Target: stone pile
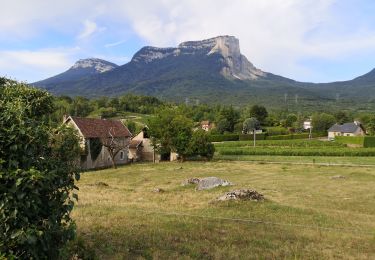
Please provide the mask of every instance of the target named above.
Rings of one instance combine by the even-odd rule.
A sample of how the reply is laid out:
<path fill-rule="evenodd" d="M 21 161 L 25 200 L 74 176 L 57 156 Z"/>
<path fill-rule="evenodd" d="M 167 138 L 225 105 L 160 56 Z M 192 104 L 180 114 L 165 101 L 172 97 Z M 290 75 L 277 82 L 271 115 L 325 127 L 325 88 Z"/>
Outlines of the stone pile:
<path fill-rule="evenodd" d="M 264 200 L 264 196 L 256 191 L 254 190 L 247 189 L 243 189 L 239 190 L 236 190 L 228 192 L 222 196 L 216 199 L 219 201 L 238 200 L 249 200 L 260 201 Z"/>

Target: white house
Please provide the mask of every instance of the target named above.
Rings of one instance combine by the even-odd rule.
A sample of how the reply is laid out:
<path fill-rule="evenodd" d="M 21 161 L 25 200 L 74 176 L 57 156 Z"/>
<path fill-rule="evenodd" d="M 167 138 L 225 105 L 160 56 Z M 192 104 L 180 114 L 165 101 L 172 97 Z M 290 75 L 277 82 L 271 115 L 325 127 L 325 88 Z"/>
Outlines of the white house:
<path fill-rule="evenodd" d="M 360 122 L 356 121 L 352 123 L 346 123 L 341 125 L 337 124 L 333 125 L 332 127 L 328 129 L 328 139 L 332 140 L 337 136 L 363 136 L 365 135 L 365 131 L 363 127 Z"/>
<path fill-rule="evenodd" d="M 311 120 L 307 120 L 305 121 L 304 121 L 303 125 L 303 129 L 306 130 L 311 129 L 312 128 L 312 124 Z"/>

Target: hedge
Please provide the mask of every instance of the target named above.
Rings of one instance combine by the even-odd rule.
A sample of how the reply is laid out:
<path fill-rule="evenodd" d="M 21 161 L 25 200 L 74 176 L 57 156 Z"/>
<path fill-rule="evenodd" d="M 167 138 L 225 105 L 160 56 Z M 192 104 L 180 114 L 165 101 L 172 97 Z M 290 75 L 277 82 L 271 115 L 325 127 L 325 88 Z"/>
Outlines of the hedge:
<path fill-rule="evenodd" d="M 240 134 L 239 136 L 239 140 L 242 141 L 254 140 L 253 139 L 253 134 Z M 264 133 L 260 134 L 256 134 L 256 140 L 265 140 L 266 138 L 266 134 Z"/>
<path fill-rule="evenodd" d="M 335 139 L 336 142 L 341 143 L 358 145 L 366 148 L 373 147 L 375 147 L 375 137 L 371 136 L 336 136 Z"/>
<path fill-rule="evenodd" d="M 222 155 L 267 155 L 290 156 L 375 156 L 375 149 L 373 148 L 337 148 L 301 148 L 290 148 L 286 149 L 281 147 L 274 148 L 270 147 L 259 147 L 251 148 L 253 147 L 237 148 L 231 148 L 226 148 L 216 149 Z"/>
<path fill-rule="evenodd" d="M 288 129 L 287 129 L 283 127 L 267 127 L 266 130 L 268 136 L 277 135 L 287 135 L 289 133 Z"/>
<path fill-rule="evenodd" d="M 299 147 L 303 148 L 312 147 L 323 147 L 321 148 L 330 147 L 346 147 L 346 144 L 335 142 L 331 142 L 323 141 L 312 139 L 313 140 L 299 139 L 294 140 L 259 140 L 255 143 L 257 147 Z M 219 148 L 230 147 L 238 148 L 241 147 L 253 146 L 253 140 L 247 141 L 231 141 L 223 142 L 215 144 L 215 147 Z"/>
<path fill-rule="evenodd" d="M 210 135 L 208 139 L 212 142 L 235 141 L 242 141 L 253 140 L 253 135 L 251 134 L 221 134 L 223 135 L 217 134 L 219 135 Z M 261 133 L 263 134 L 256 134 L 256 139 L 259 140 L 287 140 L 304 139 L 308 139 L 309 137 L 309 133 L 294 134 L 286 135 L 276 135 L 270 136 L 266 133 Z M 313 133 L 313 138 L 326 136 L 326 134 L 324 133 Z"/>
<path fill-rule="evenodd" d="M 366 148 L 371 147 L 375 147 L 375 136 L 365 136 L 364 139 L 364 147 Z"/>
<path fill-rule="evenodd" d="M 215 142 L 232 141 L 239 141 L 239 135 L 237 134 L 223 134 L 221 135 L 209 135 L 209 141 L 211 142 Z"/>
<path fill-rule="evenodd" d="M 267 136 L 266 140 L 286 140 L 301 139 L 305 139 L 309 138 L 309 133 L 303 133 L 301 134 L 297 134 L 285 135 L 281 135 Z"/>

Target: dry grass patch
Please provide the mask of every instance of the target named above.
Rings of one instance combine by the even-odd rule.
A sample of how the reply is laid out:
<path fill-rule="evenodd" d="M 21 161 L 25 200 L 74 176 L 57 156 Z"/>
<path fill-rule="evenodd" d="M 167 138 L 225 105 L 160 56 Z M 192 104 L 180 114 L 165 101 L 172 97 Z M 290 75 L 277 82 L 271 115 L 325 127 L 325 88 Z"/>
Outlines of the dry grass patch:
<path fill-rule="evenodd" d="M 275 259 L 286 258 L 337 258 L 368 259 L 375 258 L 375 172 L 368 168 L 322 167 L 314 166 L 258 164 L 249 162 L 190 162 L 186 163 L 136 164 L 114 169 L 84 173 L 79 183 L 79 202 L 73 213 L 78 229 L 79 234 L 96 252 L 99 258 L 108 259 L 139 258 L 173 259 L 177 258 L 188 259 L 226 259 L 259 258 Z M 265 196 L 266 202 L 247 201 L 213 202 L 214 199 L 228 191 L 239 188 L 248 188 L 257 190 Z M 214 176 L 233 182 L 234 186 L 216 188 L 212 190 L 196 191 L 194 186 L 181 186 L 182 181 L 189 178 Z M 330 179 L 335 175 L 343 175 L 344 179 Z M 108 186 L 91 185 L 98 182 L 105 182 Z M 163 193 L 154 192 L 155 187 L 163 189 Z M 246 220 L 264 221 L 259 223 Z"/>

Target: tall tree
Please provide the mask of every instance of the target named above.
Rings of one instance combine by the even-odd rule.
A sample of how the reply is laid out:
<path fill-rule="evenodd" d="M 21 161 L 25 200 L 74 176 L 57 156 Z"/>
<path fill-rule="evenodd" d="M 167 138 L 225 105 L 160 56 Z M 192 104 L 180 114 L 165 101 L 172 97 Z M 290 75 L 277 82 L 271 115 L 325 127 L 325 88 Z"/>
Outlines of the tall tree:
<path fill-rule="evenodd" d="M 220 121 L 224 119 L 226 119 L 228 123 L 228 130 L 229 132 L 233 132 L 235 124 L 239 121 L 240 117 L 240 113 L 231 106 L 227 107 L 223 107 L 221 111 L 220 112 Z"/>
<path fill-rule="evenodd" d="M 177 152 L 183 162 L 189 154 L 189 146 L 190 140 L 192 136 L 192 132 L 193 122 L 182 114 L 175 108 L 166 108 L 159 111 L 158 114 L 150 119 L 148 125 L 151 138 L 154 148 L 159 151 L 165 150 L 175 152 Z"/>
<path fill-rule="evenodd" d="M 334 123 L 335 125 L 336 120 L 334 116 L 326 113 L 314 113 L 312 117 L 312 123 L 313 131 L 318 132 L 322 132 L 327 131 Z"/>
<path fill-rule="evenodd" d="M 261 124 L 264 124 L 265 121 L 268 116 L 268 113 L 265 107 L 263 106 L 257 105 L 255 105 L 251 107 L 250 112 L 250 117 L 256 118 Z"/>
<path fill-rule="evenodd" d="M 128 143 L 127 141 L 121 138 L 116 138 L 115 135 L 114 128 L 110 128 L 105 136 L 102 136 L 100 139 L 101 144 L 106 148 L 110 156 L 113 168 L 117 168 L 116 162 L 115 159 L 116 155 L 121 151 L 127 148 L 129 144 Z"/>

